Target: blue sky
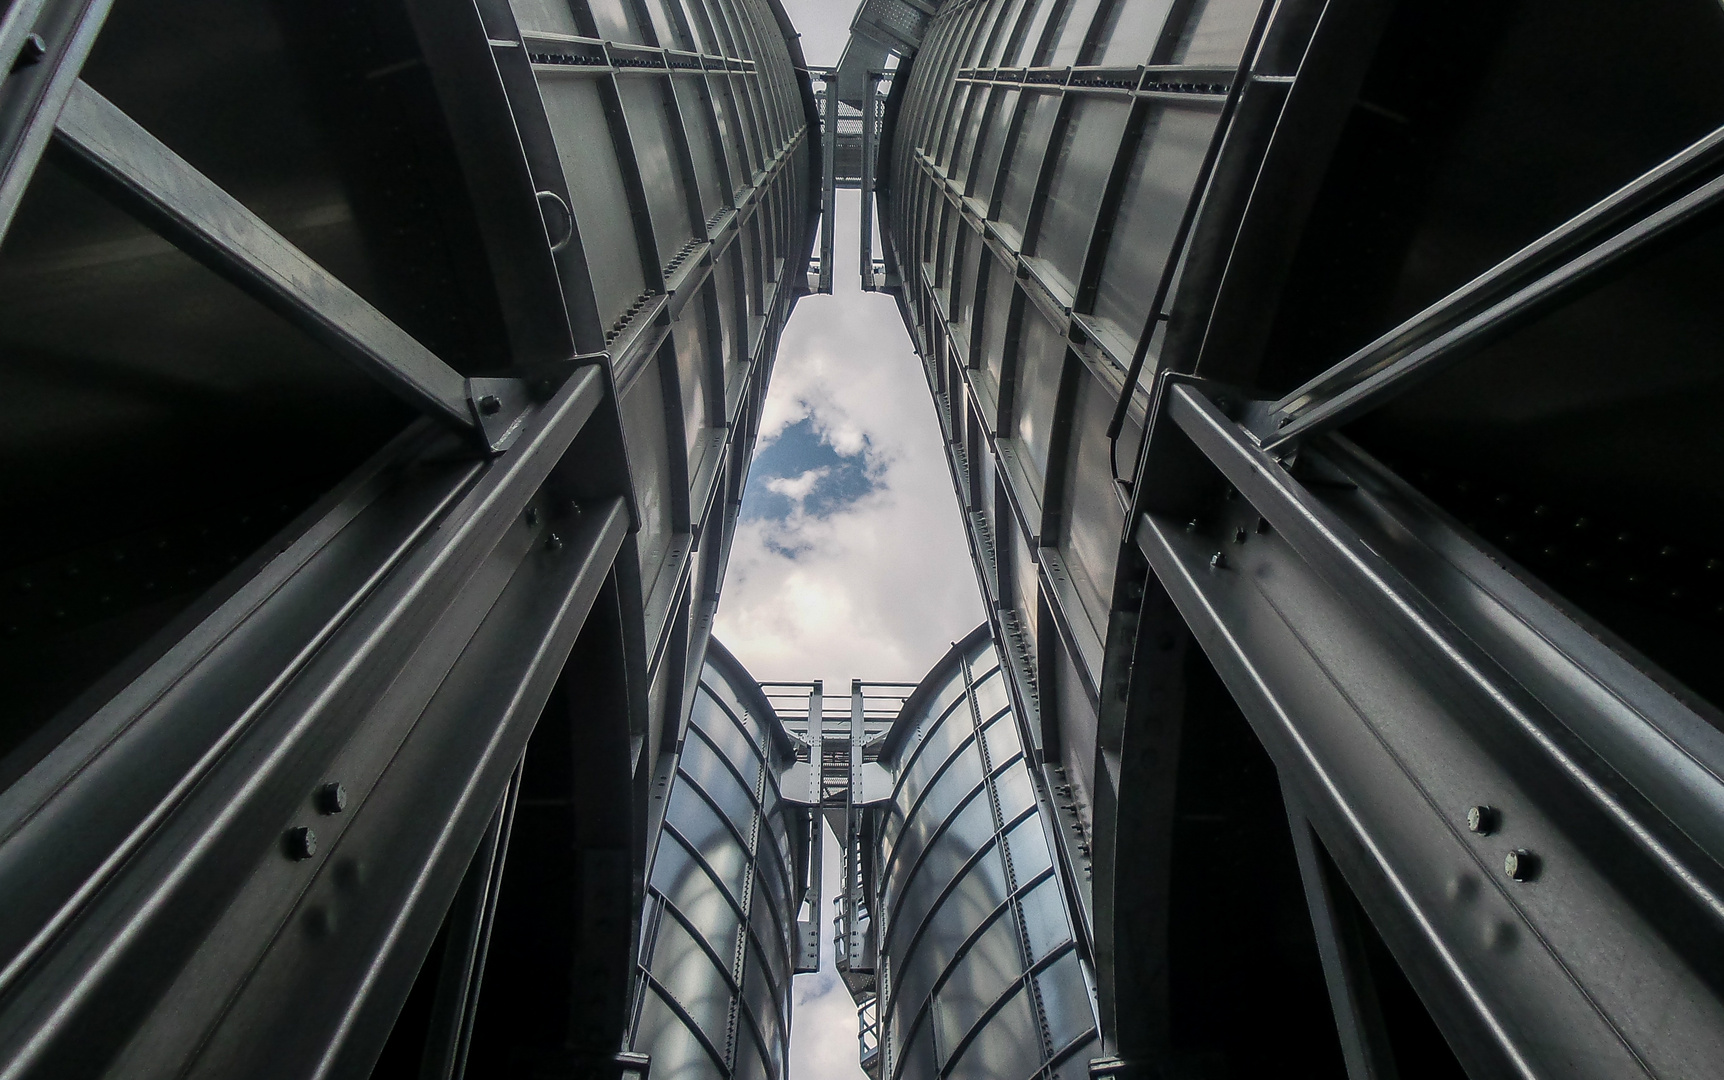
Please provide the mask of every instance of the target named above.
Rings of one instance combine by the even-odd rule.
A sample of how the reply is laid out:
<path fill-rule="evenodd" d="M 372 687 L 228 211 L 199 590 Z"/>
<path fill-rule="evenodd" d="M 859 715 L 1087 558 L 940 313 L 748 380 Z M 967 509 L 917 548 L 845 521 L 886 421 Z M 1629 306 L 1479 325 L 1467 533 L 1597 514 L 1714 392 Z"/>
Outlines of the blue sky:
<path fill-rule="evenodd" d="M 840 451 L 825 434 L 813 414 L 787 425 L 753 460 L 742 513 L 743 519 L 773 521 L 786 525 L 797 514 L 823 519 L 851 508 L 877 489 L 881 465 L 864 432 L 861 444 L 849 448 L 851 452 Z M 782 553 L 794 559 L 801 549 L 785 548 Z"/>
<path fill-rule="evenodd" d="M 934 409 L 922 372 L 891 297 L 859 290 L 858 192 L 838 193 L 834 295 L 802 298 L 781 339 L 716 622 L 716 634 L 760 680 L 825 680 L 829 686 L 847 687 L 850 679 L 918 680 L 950 646 L 984 619 L 979 593 L 964 542 Z M 821 972 L 796 977 L 789 1070 L 791 1080 L 858 1080 L 856 1009 L 833 968 L 829 899 Z M 836 64 L 855 9 L 852 0 L 785 0 L 811 66 Z M 836 842 L 827 836 L 825 898 L 835 895 L 839 860 Z"/>
<path fill-rule="evenodd" d="M 781 341 L 716 620 L 716 634 L 760 680 L 825 680 L 829 686 L 847 687 L 850 679 L 917 680 L 958 639 L 984 619 L 979 593 L 965 547 L 931 396 L 892 299 L 860 291 L 856 192 L 839 192 L 835 294 L 801 299 Z M 833 968 L 828 931 L 819 973 L 795 977 L 790 1063 L 791 1080 L 859 1080 L 855 1007 Z M 825 863 L 830 878 L 840 864 L 836 844 L 829 835 Z M 822 889 L 828 899 L 837 887 L 834 876 Z"/>
<path fill-rule="evenodd" d="M 891 297 L 860 292 L 857 268 L 857 193 L 839 192 L 835 294 L 802 298 L 783 335 L 763 415 L 760 436 L 717 615 L 716 634 L 761 680 L 823 679 L 845 687 L 850 679 L 914 680 L 984 617 L 964 542 L 931 397 Z"/>
<path fill-rule="evenodd" d="M 983 620 L 983 609 L 961 530 L 934 409 L 921 368 L 890 297 L 860 291 L 857 192 L 838 193 L 834 295 L 802 298 L 781 340 L 716 622 L 716 634 L 760 680 L 826 680 L 829 686 L 847 687 L 850 679 L 918 680 L 949 646 Z M 828 928 L 820 973 L 796 976 L 789 1072 L 792 1080 L 864 1080 L 858 1067 L 856 1009 L 833 968 Z M 849 1 L 786 0 L 811 65 L 835 65 L 855 9 Z M 834 895 L 839 860 L 835 842 L 827 836 L 825 897 Z"/>

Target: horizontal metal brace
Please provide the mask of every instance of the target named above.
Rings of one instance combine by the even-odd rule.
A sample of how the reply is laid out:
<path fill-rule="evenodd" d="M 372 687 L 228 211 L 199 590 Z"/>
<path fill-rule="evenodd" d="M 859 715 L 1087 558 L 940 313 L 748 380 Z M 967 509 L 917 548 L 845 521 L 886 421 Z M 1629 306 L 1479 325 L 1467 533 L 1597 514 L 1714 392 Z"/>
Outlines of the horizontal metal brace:
<path fill-rule="evenodd" d="M 501 408 L 484 414 L 462 375 L 446 363 L 92 88 L 80 81 L 69 95 L 55 128 L 58 142 L 136 212 L 183 249 L 391 388 L 422 411 L 480 435 L 493 450 L 492 432 L 507 438 L 516 417 Z M 513 398 L 493 385 L 479 394 Z"/>

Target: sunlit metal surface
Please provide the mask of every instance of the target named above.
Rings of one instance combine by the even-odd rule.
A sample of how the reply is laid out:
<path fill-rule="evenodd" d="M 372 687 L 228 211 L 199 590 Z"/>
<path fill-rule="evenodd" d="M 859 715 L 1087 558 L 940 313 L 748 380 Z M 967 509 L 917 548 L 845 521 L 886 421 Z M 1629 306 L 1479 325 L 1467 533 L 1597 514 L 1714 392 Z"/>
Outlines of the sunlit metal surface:
<path fill-rule="evenodd" d="M 714 641 L 699 683 L 653 859 L 643 926 L 642 980 L 630 1046 L 650 1056 L 655 1075 L 772 1080 L 785 1075 L 791 1016 L 791 977 L 799 949 L 797 918 L 810 878 L 810 825 L 817 821 L 804 805 L 784 799 L 780 783 L 794 765 L 798 746 L 745 670 Z"/>
<path fill-rule="evenodd" d="M 1035 790 L 1023 744 L 1021 719 L 1013 710 L 987 626 L 968 634 L 917 685 L 853 683 L 848 716 L 824 711 L 818 687 L 810 696 L 807 716 L 822 715 L 827 755 L 822 804 L 844 841 L 843 891 L 834 899 L 837 968 L 859 1006 L 859 1062 L 875 1080 L 941 1077 L 1083 1076 L 1098 1050 L 1092 968 L 1068 918 L 1070 885 L 1052 859 L 1055 807 Z M 775 683 L 770 691 L 784 696 L 790 687 Z"/>

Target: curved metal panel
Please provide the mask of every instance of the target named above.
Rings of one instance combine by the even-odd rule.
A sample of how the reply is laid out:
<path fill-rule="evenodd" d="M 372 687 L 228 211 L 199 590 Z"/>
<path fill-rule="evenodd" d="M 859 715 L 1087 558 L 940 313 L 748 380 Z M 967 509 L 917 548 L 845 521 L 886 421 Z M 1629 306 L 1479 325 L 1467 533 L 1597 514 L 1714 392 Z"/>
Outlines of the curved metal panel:
<path fill-rule="evenodd" d="M 1064 885 L 1054 873 L 1044 808 L 1038 800 L 992 639 L 984 626 L 960 643 L 925 677 L 879 742 L 879 762 L 896 776 L 889 802 L 869 811 L 866 848 L 858 854 L 879 953 L 873 960 L 880 1049 L 870 1071 L 883 1078 L 977 1076 L 1083 1076 L 1096 1035 L 1090 977 L 1072 934 Z"/>
<path fill-rule="evenodd" d="M 642 992 L 628 1046 L 652 1059 L 653 1075 L 773 1080 L 784 1075 L 790 1024 L 790 972 L 800 948 L 796 921 L 809 867 L 805 858 L 787 866 L 783 851 L 807 852 L 810 816 L 786 812 L 777 795 L 778 777 L 795 762 L 795 745 L 753 679 L 714 641 L 698 683 L 649 884 L 640 961 Z"/>

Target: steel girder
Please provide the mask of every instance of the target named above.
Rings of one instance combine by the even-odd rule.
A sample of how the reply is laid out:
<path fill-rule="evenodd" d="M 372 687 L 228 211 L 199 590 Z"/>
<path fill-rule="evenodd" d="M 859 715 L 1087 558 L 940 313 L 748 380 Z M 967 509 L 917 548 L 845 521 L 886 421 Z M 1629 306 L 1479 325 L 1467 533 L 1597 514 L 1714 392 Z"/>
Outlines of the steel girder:
<path fill-rule="evenodd" d="M 254 551 L 126 642 L 127 659 L 44 722 L 8 736 L 0 804 L 0 1075 L 367 1075 L 374 1068 L 448 1077 L 529 1057 L 545 1068 L 644 1071 L 646 1059 L 623 1048 L 659 756 L 677 746 L 704 649 L 778 333 L 798 292 L 819 189 L 807 76 L 771 5 L 723 6 L 722 22 L 619 42 L 522 25 L 506 3 L 383 3 L 358 18 L 400 61 L 378 67 L 372 40 L 306 45 L 319 31 L 287 17 L 280 45 L 311 71 L 309 99 L 353 91 L 357 116 L 383 85 L 432 111 L 394 117 L 429 121 L 416 157 L 356 154 L 351 184 L 379 183 L 405 221 L 442 182 L 444 241 L 468 248 L 477 313 L 435 311 L 488 324 L 487 363 L 424 344 L 431 318 L 307 251 L 306 231 L 244 177 L 202 146 L 184 156 L 123 107 L 138 92 L 116 44 L 91 74 L 109 4 L 13 3 L 0 21 L 0 53 L 18 60 L 0 89 L 0 225 L 42 225 L 29 200 L 71 175 L 424 414 Z M 541 917 L 516 905 L 535 866 L 561 872 L 542 892 L 568 937 L 554 950 L 492 935 L 498 920 Z M 545 88 L 573 64 L 607 108 L 596 132 L 547 113 Z M 616 172 L 627 246 L 605 248 L 605 224 L 578 195 L 594 160 Z M 525 994 L 564 1010 L 534 1031 L 511 1029 L 506 1004 Z M 632 263 L 645 286 L 633 303 L 614 309 L 603 280 Z M 669 124 L 623 104 L 646 85 L 680 109 Z M 317 443 L 317 415 L 289 394 L 280 401 Z M 206 371 L 167 359 L 165 373 L 193 387 Z M 670 172 L 644 176 L 637 155 L 663 157 Z M 225 509 L 233 496 L 213 487 L 204 501 Z M 356 83 L 345 62 L 373 64 Z"/>
<path fill-rule="evenodd" d="M 1274 1060 L 1316 1075 L 1707 1075 L 1720 1035 L 1718 789 L 1717 683 L 1704 656 L 1717 638 L 1708 566 L 1716 457 L 1681 397 L 1711 401 L 1716 375 L 1703 358 L 1718 332 L 1686 290 L 1718 274 L 1706 253 L 1716 238 L 1719 13 L 1708 6 L 1658 5 L 1658 44 L 1623 54 L 1610 10 L 1585 5 L 1463 34 L 1452 11 L 1333 2 L 1211 5 L 1134 25 L 1131 5 L 1101 4 L 1077 31 L 1005 5 L 944 4 L 888 101 L 879 185 L 889 269 L 904 269 L 899 308 L 928 369 L 979 579 L 1049 786 L 1077 802 L 1063 852 L 1073 906 L 1090 926 L 1108 1051 L 1091 1075 L 1197 1075 Z M 1621 56 L 1606 109 L 1547 61 L 1554 56 Z M 1614 157 L 1576 158 L 1552 141 L 1518 155 L 1508 134 L 1539 129 L 1617 147 Z M 1645 379 L 1610 383 L 1625 354 L 1648 367 Z"/>

